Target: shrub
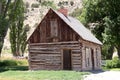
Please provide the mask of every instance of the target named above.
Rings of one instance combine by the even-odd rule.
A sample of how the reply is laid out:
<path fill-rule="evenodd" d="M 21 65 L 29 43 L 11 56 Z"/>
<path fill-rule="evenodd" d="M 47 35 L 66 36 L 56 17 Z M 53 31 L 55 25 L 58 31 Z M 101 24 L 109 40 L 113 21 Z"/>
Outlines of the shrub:
<path fill-rule="evenodd" d="M 116 57 L 112 60 L 107 60 L 106 63 L 105 67 L 110 68 L 120 68 L 120 61 L 118 57 Z"/>
<path fill-rule="evenodd" d="M 1 60 L 0 63 L 0 67 L 13 66 L 24 66 L 28 65 L 27 60 Z"/>
<path fill-rule="evenodd" d="M 107 60 L 106 63 L 105 67 L 110 68 L 112 68 L 112 60 Z"/>
<path fill-rule="evenodd" d="M 0 61 L 0 66 L 17 66 L 17 62 L 14 60 L 2 60 L 4 61 Z"/>

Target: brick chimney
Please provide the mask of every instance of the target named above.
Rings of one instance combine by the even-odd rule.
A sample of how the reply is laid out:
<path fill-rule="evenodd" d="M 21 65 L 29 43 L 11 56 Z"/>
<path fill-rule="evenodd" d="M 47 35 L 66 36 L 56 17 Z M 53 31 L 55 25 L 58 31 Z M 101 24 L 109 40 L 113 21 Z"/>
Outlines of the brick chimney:
<path fill-rule="evenodd" d="M 68 9 L 67 9 L 63 7 L 62 7 L 57 11 L 63 14 L 65 16 L 69 15 L 68 14 Z"/>

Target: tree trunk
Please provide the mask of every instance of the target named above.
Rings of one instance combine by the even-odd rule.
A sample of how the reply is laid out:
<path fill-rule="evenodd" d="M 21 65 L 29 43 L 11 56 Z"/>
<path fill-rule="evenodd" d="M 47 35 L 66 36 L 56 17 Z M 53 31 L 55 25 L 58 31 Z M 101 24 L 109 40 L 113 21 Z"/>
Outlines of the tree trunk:
<path fill-rule="evenodd" d="M 1 35 L 0 38 L 0 55 L 1 57 L 1 52 L 3 47 L 4 41 L 4 39 L 6 35 L 8 30 L 8 26 L 4 26 L 7 28 L 4 28 L 3 32 L 4 30 L 4 32 L 0 34 Z M 4 6 L 6 6 L 3 12 L 4 12 L 2 16 L 2 20 L 5 20 L 9 6 L 11 2 L 11 0 L 8 0 L 7 4 Z M 0 27 L 3 28 L 1 25 Z M 0 24 L 2 24 L 1 22 Z M 1 10 L 1 12 L 2 12 L 2 11 Z M 9 24 L 8 23 L 8 25 L 9 25 Z"/>
<path fill-rule="evenodd" d="M 117 47 L 117 53 L 120 60 L 120 47 Z"/>
<path fill-rule="evenodd" d="M 0 58 L 1 56 L 2 49 L 4 42 L 4 38 L 0 36 Z"/>
<path fill-rule="evenodd" d="M 2 51 L 2 49 L 0 49 L 0 52 L 3 52 Z M 1 57 L 1 53 L 0 53 L 0 57 Z"/>
<path fill-rule="evenodd" d="M 107 59 L 110 59 L 111 61 L 113 54 L 114 50 L 114 46 L 111 45 L 108 50 L 108 54 Z"/>

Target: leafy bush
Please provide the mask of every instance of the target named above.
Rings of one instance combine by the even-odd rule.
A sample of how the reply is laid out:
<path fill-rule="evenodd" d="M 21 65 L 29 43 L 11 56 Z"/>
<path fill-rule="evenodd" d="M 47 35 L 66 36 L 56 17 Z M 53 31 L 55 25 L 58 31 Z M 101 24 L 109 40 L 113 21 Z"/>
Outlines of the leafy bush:
<path fill-rule="evenodd" d="M 107 60 L 106 63 L 105 67 L 110 68 L 120 68 L 120 61 L 118 57 L 116 57 L 112 60 Z"/>
<path fill-rule="evenodd" d="M 27 60 L 1 60 L 0 63 L 0 67 L 11 66 L 24 66 L 28 65 Z"/>
<path fill-rule="evenodd" d="M 17 66 L 17 62 L 14 60 L 2 60 L 4 61 L 0 61 L 0 66 Z"/>
<path fill-rule="evenodd" d="M 106 63 L 105 67 L 110 68 L 112 68 L 112 60 L 107 60 Z"/>

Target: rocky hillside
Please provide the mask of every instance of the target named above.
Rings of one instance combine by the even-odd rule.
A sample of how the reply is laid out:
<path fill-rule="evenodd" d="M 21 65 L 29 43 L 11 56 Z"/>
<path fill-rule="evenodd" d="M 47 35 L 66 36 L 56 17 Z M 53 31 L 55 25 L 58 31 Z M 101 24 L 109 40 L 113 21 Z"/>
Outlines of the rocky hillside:
<path fill-rule="evenodd" d="M 74 9 L 83 7 L 82 6 L 82 0 L 24 0 L 25 5 L 26 7 L 25 14 L 25 18 L 24 25 L 26 25 L 30 27 L 30 31 L 28 33 L 28 38 L 29 36 L 33 31 L 35 27 L 36 29 L 36 27 L 39 23 L 42 18 L 46 13 L 50 7 L 51 6 L 53 7 L 51 8 L 59 9 L 60 6 L 63 6 L 67 8 L 69 12 L 67 13 L 71 13 L 75 10 Z M 4 48 L 2 49 L 10 49 L 9 36 L 9 30 L 8 33 L 5 39 Z"/>

